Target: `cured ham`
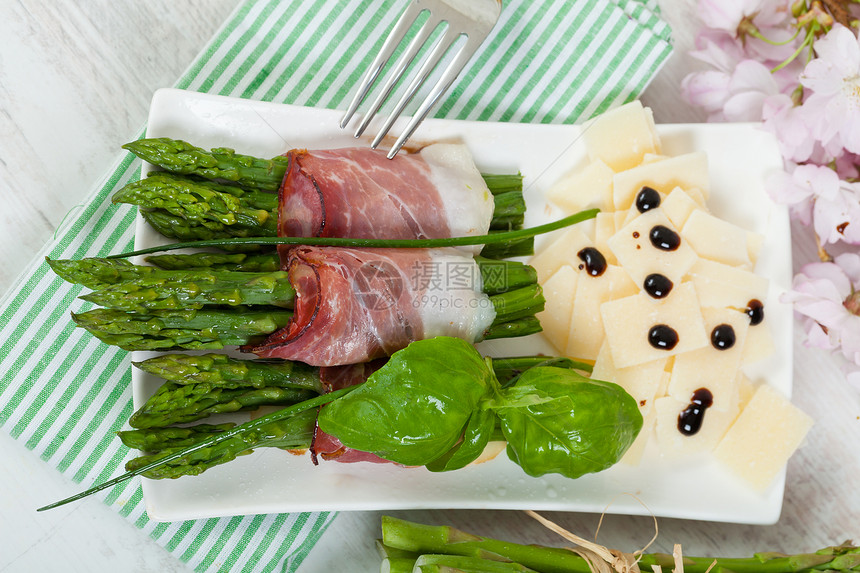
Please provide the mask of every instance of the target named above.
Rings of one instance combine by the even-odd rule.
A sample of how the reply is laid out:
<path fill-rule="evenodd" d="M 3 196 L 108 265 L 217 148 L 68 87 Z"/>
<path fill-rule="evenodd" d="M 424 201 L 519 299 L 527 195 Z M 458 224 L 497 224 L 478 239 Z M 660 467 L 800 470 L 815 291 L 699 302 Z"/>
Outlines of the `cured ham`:
<path fill-rule="evenodd" d="M 493 197 L 464 144 L 434 144 L 424 148 L 418 153 L 397 155 L 393 160 L 387 159 L 385 152 L 368 148 L 349 148 L 317 151 L 295 150 L 288 152 L 289 166 L 279 191 L 279 211 L 278 234 L 282 236 L 299 236 L 403 239 L 482 235 L 488 231 L 494 208 Z M 470 249 L 476 253 L 480 246 Z"/>
<path fill-rule="evenodd" d="M 495 317 L 495 310 L 488 296 L 483 293 L 480 272 L 473 257 L 454 249 L 349 249 L 303 246 L 290 249 L 284 262 L 292 285 L 296 292 L 294 314 L 288 325 L 269 336 L 263 344 L 243 348 L 265 358 L 279 358 L 303 362 L 316 366 L 330 366 L 362 363 L 389 355 L 416 340 L 438 336 L 458 337 L 471 342 L 478 342 Z"/>
<path fill-rule="evenodd" d="M 319 459 L 344 463 L 351 463 L 364 461 L 375 463 L 393 463 L 374 454 L 346 447 L 334 436 L 323 431 L 316 424 L 310 451 L 311 457 L 314 464 L 318 464 Z M 345 366 L 325 367 L 320 369 L 320 379 L 325 393 L 365 382 L 373 372 L 384 364 L 385 360 L 378 360 L 369 363 Z"/>

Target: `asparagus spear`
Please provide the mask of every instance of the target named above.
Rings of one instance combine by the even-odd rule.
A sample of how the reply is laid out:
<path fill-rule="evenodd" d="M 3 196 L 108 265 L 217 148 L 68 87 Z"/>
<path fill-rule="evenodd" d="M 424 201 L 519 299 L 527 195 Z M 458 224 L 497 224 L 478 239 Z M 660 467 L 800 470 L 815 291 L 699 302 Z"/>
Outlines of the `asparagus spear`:
<path fill-rule="evenodd" d="M 86 329 L 105 343 L 117 346 L 126 350 L 220 349 L 226 346 L 252 344 L 262 341 L 268 335 L 287 324 L 292 316 L 291 311 L 280 309 L 234 307 L 227 309 L 218 309 L 154 311 L 142 314 L 109 309 L 96 309 L 80 313 L 72 313 L 72 318 L 77 325 Z"/>
<path fill-rule="evenodd" d="M 180 140 L 165 138 L 150 138 L 128 143 L 122 147 L 146 161 L 174 173 L 197 175 L 209 179 L 216 179 L 236 182 L 247 188 L 276 191 L 280 185 L 288 166 L 288 159 L 280 155 L 271 159 L 263 159 L 240 154 L 229 148 L 215 148 L 207 151 Z"/>
<path fill-rule="evenodd" d="M 154 255 L 146 258 L 147 262 L 166 270 L 180 270 L 192 268 L 209 268 L 217 270 L 224 270 L 258 272 L 271 272 L 281 269 L 280 259 L 277 253 L 225 253 L 202 252 L 198 253 Z"/>
<path fill-rule="evenodd" d="M 171 427 L 127 430 L 116 432 L 123 444 L 130 448 L 146 452 L 152 452 L 186 447 L 196 444 L 208 437 L 228 430 L 236 426 L 233 422 L 221 424 L 200 424 L 188 427 Z"/>
<path fill-rule="evenodd" d="M 277 229 L 278 194 L 256 190 L 245 190 L 240 187 L 196 179 L 169 172 L 162 171 L 153 173 L 146 178 L 128 184 L 113 195 L 112 202 L 136 205 L 143 209 L 164 211 L 191 222 L 202 224 L 215 222 L 227 225 L 261 226 L 274 235 Z M 517 178 L 518 186 L 505 184 L 504 191 L 494 194 L 494 211 L 490 229 L 506 229 L 517 228 L 522 225 L 526 206 L 522 193 L 521 178 Z M 495 176 L 492 181 L 507 181 L 510 176 Z"/>
<path fill-rule="evenodd" d="M 239 154 L 228 148 L 215 148 L 209 151 L 192 145 L 184 141 L 167 138 L 149 138 L 128 143 L 122 146 L 140 158 L 167 171 L 179 174 L 194 175 L 208 179 L 232 181 L 243 187 L 276 192 L 279 188 L 289 164 L 287 157 L 278 156 L 270 160 Z M 515 191 L 522 191 L 522 176 L 518 174 L 484 174 L 483 178 L 494 195 Z"/>
<path fill-rule="evenodd" d="M 150 266 L 136 265 L 112 259 L 89 258 L 80 260 L 47 260 L 57 274 L 71 283 L 81 284 L 96 290 L 80 298 L 108 308 L 145 313 L 154 310 L 199 309 L 207 305 L 268 305 L 291 308 L 296 294 L 285 271 L 257 272 L 214 270 L 205 267 L 175 270 L 165 270 Z M 527 315 L 516 314 L 523 309 L 536 308 L 542 301 L 536 299 L 541 296 L 534 268 L 516 261 L 500 261 L 477 257 L 476 261 L 481 274 L 483 291 L 491 296 L 512 293 L 506 297 L 498 296 L 492 300 L 500 317 L 498 321 L 504 322 Z"/>
<path fill-rule="evenodd" d="M 245 388 L 225 388 L 206 383 L 192 384 L 179 384 L 167 382 L 139 409 L 131 417 L 129 423 L 131 427 L 140 429 L 159 428 L 196 421 L 211 415 L 256 409 L 263 405 L 289 405 L 304 401 L 316 395 L 313 391 L 281 387 Z"/>
<path fill-rule="evenodd" d="M 152 310 L 141 313 L 128 312 L 120 310 L 100 308 L 72 315 L 73 321 L 104 342 L 131 351 L 184 349 L 188 350 L 219 349 L 229 346 L 242 346 L 260 342 L 268 335 L 285 326 L 292 316 L 291 311 L 285 309 L 237 306 L 228 308 L 205 308 L 198 310 Z M 493 323 L 483 334 L 483 340 L 524 336 L 541 331 L 540 321 L 533 315 L 543 309 L 544 299 L 537 284 L 512 291 L 490 296 L 490 300 L 501 312 Z"/>
<path fill-rule="evenodd" d="M 420 554 L 442 554 L 466 556 L 497 561 L 501 560 L 514 562 L 543 573 L 591 573 L 591 567 L 582 557 L 567 549 L 517 544 L 475 535 L 447 526 L 433 526 L 414 523 L 388 516 L 382 516 L 383 545 Z M 797 573 L 805 571 L 860 571 L 860 549 L 847 545 L 825 548 L 815 553 L 791 555 L 760 553 L 751 558 L 718 558 L 684 557 L 684 573 L 704 573 L 715 566 L 715 571 L 730 571 L 734 573 Z M 638 562 L 639 568 L 644 571 L 657 564 L 667 571 L 674 567 L 674 559 L 671 555 L 655 553 L 640 556 Z"/>
<path fill-rule="evenodd" d="M 96 291 L 80 298 L 109 308 L 139 312 L 151 310 L 198 309 L 206 305 L 270 305 L 288 308 L 292 307 L 295 292 L 285 271 L 262 272 L 214 271 L 206 269 L 179 270 L 167 271 L 152 266 L 134 265 L 122 260 L 91 258 L 79 260 L 48 260 L 48 264 L 60 277 L 69 282 L 83 285 Z"/>
<path fill-rule="evenodd" d="M 137 457 L 126 463 L 127 472 L 138 472 L 148 478 L 155 479 L 176 478 L 188 475 L 197 475 L 210 468 L 234 460 L 237 456 L 251 453 L 254 449 L 262 447 L 273 447 L 290 450 L 306 449 L 310 446 L 315 425 L 316 409 L 306 409 L 285 419 L 268 422 L 253 429 L 238 432 L 224 440 L 200 447 L 206 440 L 216 435 L 204 430 L 192 433 L 188 439 L 198 448 L 148 470 L 139 471 L 148 465 L 159 462 L 184 450 L 181 446 L 165 449 L 154 454 Z M 156 434 L 147 432 L 142 439 L 151 442 Z M 237 429 L 231 427 L 228 432 Z"/>
<path fill-rule="evenodd" d="M 319 377 L 319 369 L 299 362 L 267 360 L 243 360 L 232 358 L 223 354 L 173 354 L 169 353 L 156 356 L 140 362 L 133 362 L 134 366 L 148 373 L 178 384 L 190 384 L 205 383 L 227 388 L 249 387 L 253 388 L 276 387 L 305 388 L 321 394 L 323 390 Z"/>
<path fill-rule="evenodd" d="M 260 225 L 250 226 L 241 224 L 227 225 L 214 221 L 190 222 L 181 217 L 159 209 L 141 210 L 140 215 L 151 227 L 164 236 L 185 241 L 201 241 L 232 238 L 272 237 L 277 235 L 269 229 Z M 243 250 L 261 250 L 260 245 L 242 245 Z M 229 250 L 228 246 L 225 250 Z"/>

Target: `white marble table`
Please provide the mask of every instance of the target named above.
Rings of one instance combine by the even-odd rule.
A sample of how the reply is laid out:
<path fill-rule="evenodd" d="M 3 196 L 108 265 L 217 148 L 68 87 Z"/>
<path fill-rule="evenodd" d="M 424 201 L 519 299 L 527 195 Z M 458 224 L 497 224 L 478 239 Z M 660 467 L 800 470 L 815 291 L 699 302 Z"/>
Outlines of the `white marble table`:
<path fill-rule="evenodd" d="M 145 119 L 151 94 L 155 88 L 171 85 L 234 8 L 236 0 L 0 0 L 0 203 L 0 231 L 0 292 L 6 292 L 58 226 L 108 170 L 117 155 L 116 144 L 133 136 Z M 806 444 L 790 463 L 783 516 L 775 526 L 743 526 L 660 519 L 660 537 L 651 550 L 668 550 L 679 541 L 688 554 L 747 555 L 757 550 L 802 551 L 860 536 L 860 487 L 860 399 L 843 382 L 837 361 L 822 353 L 803 348 L 798 335 L 795 347 L 795 401 L 818 421 Z M 68 573 L 102 571 L 187 571 L 186 567 L 98 500 L 88 500 L 44 514 L 36 514 L 34 508 L 77 491 L 77 487 L 0 430 L 0 548 L 0 573 L 62 570 Z M 310 572 L 378 570 L 372 541 L 378 536 L 379 512 L 341 513 L 301 569 Z M 691 45 L 694 28 L 693 0 L 661 0 L 664 11 L 674 29 L 676 54 L 642 98 L 661 122 L 700 122 L 702 115 L 684 104 L 678 93 L 679 81 L 694 65 L 683 53 Z M 395 514 L 413 520 L 447 522 L 476 532 L 525 541 L 561 544 L 556 538 L 521 513 L 480 511 L 408 511 Z M 649 541 L 653 527 L 651 519 L 608 516 L 600 532 L 601 543 L 631 551 Z M 592 535 L 599 519 L 597 515 L 551 513 L 547 516 L 584 537 Z M 813 259 L 814 251 L 807 247 L 794 249 L 797 263 Z"/>

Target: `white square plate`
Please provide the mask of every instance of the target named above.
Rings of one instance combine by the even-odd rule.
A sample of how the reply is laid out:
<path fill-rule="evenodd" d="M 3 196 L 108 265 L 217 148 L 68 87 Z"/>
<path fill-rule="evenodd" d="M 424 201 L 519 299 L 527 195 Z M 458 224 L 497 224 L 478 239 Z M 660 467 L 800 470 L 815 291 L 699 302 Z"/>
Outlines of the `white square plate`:
<path fill-rule="evenodd" d="M 488 462 L 443 474 L 382 464 L 324 462 L 314 467 L 308 456 L 294 456 L 279 450 L 262 450 L 210 470 L 200 476 L 160 481 L 142 480 L 149 517 L 167 521 L 233 515 L 324 510 L 385 510 L 439 508 L 519 509 L 622 513 L 759 524 L 775 523 L 780 513 L 784 486 L 784 474 L 764 493 L 755 493 L 708 458 L 671 462 L 661 459 L 651 446 L 639 467 L 617 465 L 607 471 L 573 480 L 555 474 L 532 479 L 503 454 Z M 772 280 L 766 315 L 775 338 L 776 354 L 747 373 L 789 394 L 792 381 L 792 316 L 790 307 L 778 303 L 779 293 L 791 285 L 790 236 L 787 212 L 769 201 L 762 186 L 768 173 L 782 166 L 773 138 L 750 124 L 658 125 L 665 152 L 671 156 L 700 149 L 708 153 L 712 185 L 710 206 L 717 215 L 766 236 L 757 271 Z M 293 148 L 330 148 L 369 144 L 338 128 L 341 112 L 266 103 L 168 89 L 158 91 L 153 98 L 147 136 L 180 138 L 200 147 L 231 147 L 244 154 L 272 157 Z M 525 225 L 532 226 L 557 218 L 558 214 L 544 202 L 543 192 L 563 174 L 575 168 L 586 157 L 578 126 L 506 124 L 427 120 L 418 131 L 418 141 L 461 140 L 469 146 L 481 171 L 491 173 L 522 172 L 528 209 Z M 525 338 L 483 343 L 480 350 L 493 355 L 555 354 L 540 334 Z M 135 369 L 133 376 L 135 407 L 139 406 L 162 382 Z M 145 247 L 165 241 L 139 221 L 136 246 Z"/>

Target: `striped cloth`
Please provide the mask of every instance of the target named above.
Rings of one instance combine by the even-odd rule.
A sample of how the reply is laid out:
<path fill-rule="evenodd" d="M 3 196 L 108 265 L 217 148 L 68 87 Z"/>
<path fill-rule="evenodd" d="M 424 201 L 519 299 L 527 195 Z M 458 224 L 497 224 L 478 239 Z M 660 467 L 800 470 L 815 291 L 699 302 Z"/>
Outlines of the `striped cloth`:
<path fill-rule="evenodd" d="M 470 120 L 573 123 L 637 97 L 671 52 L 670 31 L 660 18 L 655 0 L 505 0 L 502 15 L 492 34 L 438 110 L 436 116 Z M 130 454 L 114 436 L 132 414 L 128 353 L 106 346 L 72 324 L 68 315 L 91 307 L 76 298 L 83 290 L 65 283 L 50 272 L 40 255 L 0 304 L 0 423 L 15 438 L 83 488 L 117 475 Z M 246 0 L 237 9 L 175 87 L 230 96 L 331 108 L 345 108 L 353 86 L 384 39 L 377 31 L 391 27 L 407 0 L 352 1 L 348 0 Z M 330 513 L 255 515 L 160 524 L 148 519 L 137 479 L 101 493 L 102 499 L 196 571 L 295 571 L 335 516 Z M 77 215 L 65 224 L 42 254 L 56 259 L 101 256 L 131 248 L 135 211 L 110 205 L 109 196 L 117 189 L 140 176 L 140 162 L 123 154 Z"/>

